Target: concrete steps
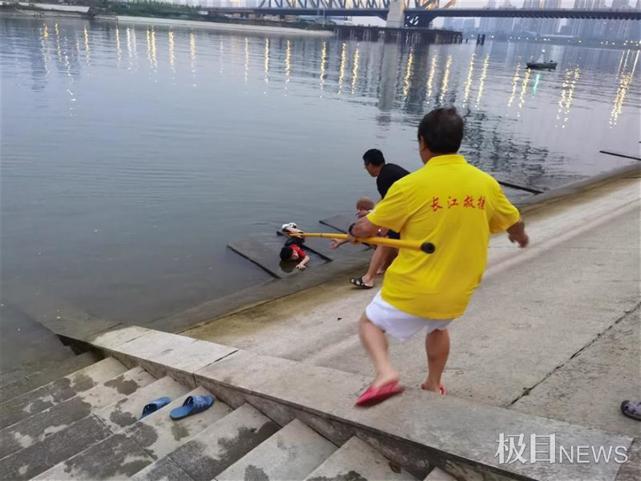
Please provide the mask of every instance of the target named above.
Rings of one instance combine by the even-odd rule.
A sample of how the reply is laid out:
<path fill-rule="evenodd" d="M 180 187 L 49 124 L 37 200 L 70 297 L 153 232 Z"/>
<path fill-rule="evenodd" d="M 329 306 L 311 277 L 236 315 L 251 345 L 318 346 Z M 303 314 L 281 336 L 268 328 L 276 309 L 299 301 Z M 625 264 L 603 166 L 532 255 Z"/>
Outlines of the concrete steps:
<path fill-rule="evenodd" d="M 112 358 L 108 358 L 51 382 L 41 387 L 8 400 L 0 405 L 0 428 L 3 428 L 60 403 L 94 387 L 99 384 L 111 379 L 127 370 L 120 362 Z"/>
<path fill-rule="evenodd" d="M 365 442 L 356 437 L 352 437 L 339 449 L 335 452 L 323 463 L 305 478 L 305 481 L 342 480 L 360 480 L 415 481 L 415 477 L 395 466 Z"/>
<path fill-rule="evenodd" d="M 168 415 L 170 410 L 182 404 L 187 396 L 212 394 L 203 387 L 190 388 L 168 376 L 156 378 L 140 366 L 129 369 L 114 358 L 107 358 L 0 404 L 0 417 L 6 425 L 0 431 L 0 480 L 113 480 L 117 479 L 185 481 L 233 481 L 239 479 L 304 480 L 320 469 L 341 471 L 345 465 L 351 471 L 378 477 L 390 469 L 386 459 L 363 441 L 353 437 L 341 448 L 315 431 L 298 419 L 281 419 L 279 424 L 248 404 L 240 404 L 234 409 L 219 400 L 207 411 L 178 421 L 171 420 Z M 174 399 L 168 406 L 140 420 L 144 405 L 162 395 Z M 406 474 L 398 475 L 392 471 L 394 480 L 416 479 Z"/>
<path fill-rule="evenodd" d="M 2 385 L 0 389 L 0 401 L 4 402 L 48 383 L 54 380 L 88 366 L 100 360 L 101 356 L 93 352 L 86 352 L 79 355 L 67 358 L 53 363 L 46 368 L 34 372 L 18 371 L 15 376 L 9 374 L 3 377 Z"/>
<path fill-rule="evenodd" d="M 615 481 L 620 466 L 609 463 L 573 464 L 501 463 L 496 460 L 496 426 L 516 426 L 525 433 L 554 433 L 570 445 L 579 442 L 591 446 L 630 446 L 633 438 L 462 400 L 449 395 L 447 399 L 411 388 L 378 408 L 358 409 L 352 405 L 357 394 L 368 385 L 368 377 L 249 352 L 227 346 L 138 327 L 119 326 L 79 339 L 134 368 L 73 397 L 0 430 L 0 479 L 113 479 L 209 481 L 239 478 L 261 480 L 280 478 L 305 480 L 348 479 L 419 480 L 438 476 L 435 465 L 459 479 L 536 479 L 542 481 L 573 481 L 577 479 Z M 168 406 L 142 420 L 138 419 L 143 405 L 156 397 L 170 395 L 178 406 L 190 390 L 206 389 L 220 400 L 207 412 L 176 422 L 168 420 Z"/>
<path fill-rule="evenodd" d="M 100 408 L 118 401 L 128 395 L 121 392 L 124 387 L 133 392 L 139 387 L 150 383 L 154 380 L 150 375 L 140 368 L 135 368 L 124 373 L 116 378 L 52 407 L 20 421 L 15 424 L 0 430 L 0 459 L 14 452 L 28 447 L 44 440 L 46 436 L 62 430 L 79 420 L 91 414 L 93 409 Z"/>
<path fill-rule="evenodd" d="M 427 476 L 424 481 L 456 481 L 456 479 L 452 476 L 438 468 L 434 468 Z"/>
<path fill-rule="evenodd" d="M 213 424 L 200 433 L 188 440 L 166 456 L 134 477 L 137 480 L 157 480 L 164 479 L 165 471 L 173 471 L 177 468 L 187 474 L 186 480 L 201 481 L 209 481 L 213 479 L 261 443 L 279 430 L 279 426 L 251 406 L 245 404 Z"/>
<path fill-rule="evenodd" d="M 295 419 L 232 465 L 216 477 L 216 481 L 235 481 L 241 479 L 265 479 L 301 481 L 322 463 L 336 450 L 336 446 L 299 421 Z"/>

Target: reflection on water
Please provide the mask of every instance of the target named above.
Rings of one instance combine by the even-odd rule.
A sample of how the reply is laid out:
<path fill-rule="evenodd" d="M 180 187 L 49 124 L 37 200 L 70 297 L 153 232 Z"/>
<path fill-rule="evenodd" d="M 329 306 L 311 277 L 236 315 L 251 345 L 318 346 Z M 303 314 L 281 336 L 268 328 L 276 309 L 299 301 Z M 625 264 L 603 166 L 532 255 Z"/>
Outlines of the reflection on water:
<path fill-rule="evenodd" d="M 3 112 L 2 157 L 3 285 L 50 290 L 101 316 L 150 319 L 232 291 L 265 276 L 224 249 L 229 239 L 272 230 L 274 225 L 293 220 L 313 226 L 318 218 L 349 209 L 357 195 L 376 195 L 372 180 L 363 174 L 360 157 L 365 148 L 382 147 L 388 158 L 412 169 L 419 168 L 414 129 L 423 114 L 434 107 L 454 103 L 466 118 L 465 155 L 474 163 L 509 181 L 548 188 L 620 165 L 624 160 L 596 157 L 597 150 L 614 146 L 620 151 L 639 149 L 639 52 L 552 46 L 549 54 L 559 62 L 557 71 L 537 72 L 524 69 L 525 62 L 540 55 L 540 45 L 502 43 L 417 46 L 307 38 L 264 37 L 67 20 L 1 19 L 0 67 L 2 78 Z"/>
<path fill-rule="evenodd" d="M 622 112 L 625 99 L 633 79 L 639 57 L 640 51 L 633 52 L 628 50 L 623 52 L 619 69 L 617 76 L 619 82 L 614 100 L 609 122 L 610 127 L 616 126 L 619 117 Z M 629 63 L 631 55 L 633 56 L 633 60 Z"/>

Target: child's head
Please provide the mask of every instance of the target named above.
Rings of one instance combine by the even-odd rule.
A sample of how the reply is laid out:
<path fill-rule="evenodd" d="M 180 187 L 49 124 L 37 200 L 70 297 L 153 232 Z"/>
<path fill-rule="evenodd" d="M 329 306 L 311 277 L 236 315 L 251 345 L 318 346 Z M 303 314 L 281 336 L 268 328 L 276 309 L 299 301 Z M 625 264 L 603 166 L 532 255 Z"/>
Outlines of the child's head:
<path fill-rule="evenodd" d="M 289 246 L 285 246 L 281 249 L 280 253 L 280 257 L 282 261 L 294 260 L 298 260 L 299 256 L 297 252 Z"/>
<path fill-rule="evenodd" d="M 362 197 L 357 200 L 356 206 L 357 216 L 361 217 L 365 215 L 374 208 L 375 204 L 370 198 L 366 197 Z"/>

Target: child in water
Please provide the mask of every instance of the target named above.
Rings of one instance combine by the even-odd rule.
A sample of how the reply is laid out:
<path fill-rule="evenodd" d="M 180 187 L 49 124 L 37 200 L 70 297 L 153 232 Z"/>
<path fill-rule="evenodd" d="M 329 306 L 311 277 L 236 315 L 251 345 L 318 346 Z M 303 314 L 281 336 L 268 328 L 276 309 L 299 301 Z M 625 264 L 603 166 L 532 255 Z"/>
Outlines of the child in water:
<path fill-rule="evenodd" d="M 304 243 L 304 239 L 301 237 L 290 237 L 286 242 L 280 252 L 280 257 L 282 261 L 299 261 L 295 268 L 299 270 L 304 270 L 311 259 L 306 253 L 302 247 Z M 288 234 L 303 234 L 303 231 L 297 228 L 296 223 L 289 223 L 282 226 L 282 231 Z"/>

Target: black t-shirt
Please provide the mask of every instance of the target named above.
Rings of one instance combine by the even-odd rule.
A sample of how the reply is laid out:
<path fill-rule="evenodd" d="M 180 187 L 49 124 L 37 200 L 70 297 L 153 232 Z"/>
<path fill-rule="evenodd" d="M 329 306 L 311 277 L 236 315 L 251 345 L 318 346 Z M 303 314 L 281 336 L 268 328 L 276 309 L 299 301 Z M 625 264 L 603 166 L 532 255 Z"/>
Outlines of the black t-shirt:
<path fill-rule="evenodd" d="M 377 188 L 382 198 L 384 198 L 391 186 L 399 179 L 409 174 L 409 172 L 403 168 L 395 164 L 386 163 L 383 166 L 379 174 L 376 179 Z"/>

